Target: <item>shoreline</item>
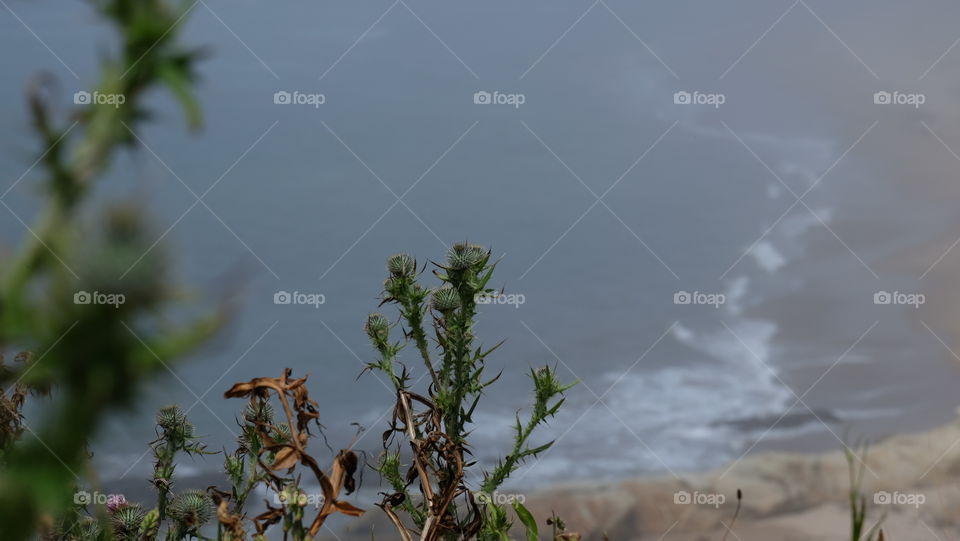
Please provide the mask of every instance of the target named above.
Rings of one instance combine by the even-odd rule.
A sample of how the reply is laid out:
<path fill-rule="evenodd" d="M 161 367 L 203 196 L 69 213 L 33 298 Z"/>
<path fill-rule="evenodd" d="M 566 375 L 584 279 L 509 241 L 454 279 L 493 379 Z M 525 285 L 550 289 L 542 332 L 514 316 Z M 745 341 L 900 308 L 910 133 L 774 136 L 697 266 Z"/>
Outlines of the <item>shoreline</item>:
<path fill-rule="evenodd" d="M 546 517 L 554 510 L 572 530 L 583 534 L 583 540 L 602 539 L 605 532 L 612 540 L 659 539 L 669 530 L 668 539 L 691 540 L 721 538 L 736 509 L 736 490 L 743 491 L 742 509 L 733 530 L 742 541 L 777 539 L 841 539 L 849 535 L 849 470 L 842 449 L 815 454 L 765 451 L 747 456 L 724 467 L 707 472 L 642 478 L 614 483 L 570 482 L 531 494 L 525 504 L 536 517 Z M 956 538 L 960 532 L 957 522 L 960 494 L 960 415 L 949 423 L 927 431 L 891 436 L 868 447 L 861 491 L 866 499 L 868 528 L 885 513 L 883 524 L 887 540 L 928 538 Z M 700 498 L 703 503 L 675 503 L 675 495 L 682 493 Z M 723 495 L 723 502 L 715 506 L 708 503 L 720 500 L 715 495 Z M 899 499 L 901 503 L 882 504 L 884 500 Z"/>
<path fill-rule="evenodd" d="M 742 508 L 728 538 L 740 541 L 808 541 L 848 539 L 850 535 L 849 494 L 849 470 L 842 449 L 818 453 L 763 451 L 750 454 L 723 467 L 698 473 L 636 477 L 617 482 L 570 481 L 525 494 L 525 506 L 537 517 L 543 540 L 549 529 L 543 522 L 554 512 L 566 522 L 568 530 L 583 534 L 582 541 L 597 541 L 608 538 L 612 541 L 655 540 L 697 541 L 722 539 L 735 511 L 737 489 L 743 491 Z M 930 430 L 891 436 L 876 442 L 867 448 L 861 493 L 866 500 L 867 530 L 883 517 L 882 524 L 887 541 L 960 538 L 960 410 L 950 422 Z M 336 534 L 342 541 L 368 539 L 373 531 L 378 537 L 393 538 L 392 527 L 375 507 L 363 519 L 344 524 Z M 702 503 L 677 503 L 681 491 Z M 884 499 L 900 499 L 900 503 L 883 504 Z M 516 529 L 514 539 L 524 535 Z"/>

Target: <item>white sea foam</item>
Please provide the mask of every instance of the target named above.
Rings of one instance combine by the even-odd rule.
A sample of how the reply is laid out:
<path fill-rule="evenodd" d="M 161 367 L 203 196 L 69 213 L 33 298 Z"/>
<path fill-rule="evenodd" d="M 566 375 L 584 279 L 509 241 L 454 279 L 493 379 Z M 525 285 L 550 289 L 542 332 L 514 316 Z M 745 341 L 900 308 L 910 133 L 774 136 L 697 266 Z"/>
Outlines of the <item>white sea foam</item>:
<path fill-rule="evenodd" d="M 787 261 L 785 257 L 777 250 L 771 242 L 767 241 L 761 241 L 754 246 L 751 254 L 759 266 L 768 273 L 772 274 L 785 265 Z"/>
<path fill-rule="evenodd" d="M 792 404 L 793 395 L 777 378 L 771 362 L 776 325 L 767 321 L 736 318 L 749 285 L 746 276 L 732 281 L 727 291 L 732 301 L 722 308 L 733 319 L 728 330 L 724 327 L 704 332 L 681 324 L 673 327 L 671 338 L 708 357 L 709 361 L 667 367 L 649 371 L 636 367 L 628 373 L 609 372 L 590 391 L 603 397 L 600 403 L 592 395 L 587 402 L 565 409 L 542 437 L 558 439 L 556 448 L 524 467 L 512 482 L 528 486 L 576 478 L 577 465 L 590 460 L 591 475 L 613 479 L 628 474 L 697 470 L 718 465 L 735 457 L 766 429 L 746 430 L 729 424 L 733 420 L 776 418 Z M 509 434 L 505 431 L 488 429 L 474 435 L 482 440 L 492 442 Z M 480 426 L 504 425 L 491 419 Z M 591 460 L 598 454 L 604 457 L 603 461 Z"/>

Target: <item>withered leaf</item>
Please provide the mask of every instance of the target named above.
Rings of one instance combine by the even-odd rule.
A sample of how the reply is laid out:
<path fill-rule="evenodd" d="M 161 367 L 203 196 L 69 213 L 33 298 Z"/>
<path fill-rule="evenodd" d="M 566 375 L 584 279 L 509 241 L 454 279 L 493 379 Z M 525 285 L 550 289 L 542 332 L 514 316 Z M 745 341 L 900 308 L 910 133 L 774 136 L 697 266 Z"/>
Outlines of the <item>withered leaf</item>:
<path fill-rule="evenodd" d="M 295 466 L 299 460 L 299 453 L 291 446 L 284 446 L 281 450 L 276 453 L 274 463 L 269 467 L 273 470 L 280 470 L 289 469 Z"/>
<path fill-rule="evenodd" d="M 348 449 L 343 449 L 338 456 L 338 459 L 344 471 L 344 479 L 343 486 L 346 490 L 348 495 L 356 489 L 354 476 L 357 470 L 359 461 L 357 455 L 352 451 Z"/>
<path fill-rule="evenodd" d="M 351 516 L 360 516 L 364 511 L 348 503 L 337 500 L 342 487 L 349 493 L 356 489 L 355 475 L 360 464 L 356 454 L 349 450 L 342 450 L 334 460 L 329 475 L 321 469 L 316 459 L 306 451 L 309 437 L 308 425 L 313 422 L 319 423 L 318 403 L 309 397 L 305 384 L 307 378 L 291 379 L 291 369 L 286 368 L 281 378 L 255 378 L 247 382 L 236 383 L 225 393 L 225 397 L 255 397 L 262 400 L 269 400 L 271 392 L 276 394 L 284 413 L 291 437 L 279 442 L 274 435 L 277 431 L 277 426 L 257 421 L 254 426 L 264 445 L 260 447 L 257 457 L 258 463 L 271 472 L 279 470 L 293 470 L 299 463 L 306 467 L 317 479 L 323 492 L 324 502 L 313 520 L 308 532 L 309 536 L 316 536 L 327 516 L 338 512 Z M 253 518 L 258 534 L 263 534 L 268 527 L 282 520 L 284 516 L 284 508 L 273 508 L 267 503 L 268 511 Z M 269 466 L 263 463 L 268 453 L 274 453 L 273 462 Z M 271 477 L 279 484 L 285 484 L 284 480 L 271 473 Z"/>
<path fill-rule="evenodd" d="M 400 505 L 404 502 L 406 498 L 405 494 L 401 492 L 397 492 L 384 497 L 384 504 L 386 504 L 395 507 Z"/>
<path fill-rule="evenodd" d="M 264 534 L 268 527 L 281 521 L 283 517 L 283 508 L 273 508 L 265 499 L 265 503 L 268 510 L 254 517 L 253 521 L 257 530 L 258 534 Z"/>
<path fill-rule="evenodd" d="M 358 508 L 347 502 L 340 501 L 336 501 L 334 505 L 338 511 L 346 515 L 351 516 L 361 516 L 365 511 L 359 508 Z"/>

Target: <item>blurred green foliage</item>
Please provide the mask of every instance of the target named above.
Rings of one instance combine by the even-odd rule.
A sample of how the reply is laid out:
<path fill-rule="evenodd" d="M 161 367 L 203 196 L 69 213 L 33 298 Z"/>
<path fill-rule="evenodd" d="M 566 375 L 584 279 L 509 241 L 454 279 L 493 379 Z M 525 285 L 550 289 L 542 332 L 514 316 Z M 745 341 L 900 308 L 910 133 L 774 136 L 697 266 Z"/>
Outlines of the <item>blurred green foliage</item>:
<path fill-rule="evenodd" d="M 0 420 L 0 530 L 5 541 L 25 540 L 42 530 L 53 531 L 64 518 L 75 516 L 74 493 L 89 460 L 86 445 L 106 413 L 135 403 L 142 382 L 194 348 L 219 327 L 221 314 L 211 314 L 183 327 L 170 328 L 159 317 L 169 307 L 173 286 L 167 283 L 163 256 L 155 253 L 139 262 L 134 273 L 120 278 L 146 252 L 154 240 L 138 209 L 128 206 L 91 211 L 100 217 L 96 226 L 88 227 L 78 218 L 96 181 L 110 166 L 118 151 L 134 142 L 133 133 L 148 115 L 140 100 L 149 89 L 166 86 L 182 104 L 190 125 L 199 126 L 199 112 L 191 90 L 198 51 L 182 49 L 177 42 L 181 20 L 190 7 L 188 3 L 162 0 L 94 0 L 92 5 L 119 35 L 120 51 L 102 60 L 97 92 L 124 97 L 122 105 L 89 103 L 63 118 L 47 101 L 45 80 L 31 88 L 29 107 L 42 150 L 38 166 L 43 175 L 41 213 L 20 246 L 5 263 L 0 276 L 0 345 L 8 355 L 22 350 L 21 361 L 0 371 L 6 393 L 0 403 L 5 411 Z M 19 409 L 27 392 L 45 393 L 42 419 L 24 423 Z M 100 291 L 123 299 L 122 304 L 85 303 L 74 295 Z M 102 530 L 96 521 L 88 518 L 73 526 L 72 536 Z"/>

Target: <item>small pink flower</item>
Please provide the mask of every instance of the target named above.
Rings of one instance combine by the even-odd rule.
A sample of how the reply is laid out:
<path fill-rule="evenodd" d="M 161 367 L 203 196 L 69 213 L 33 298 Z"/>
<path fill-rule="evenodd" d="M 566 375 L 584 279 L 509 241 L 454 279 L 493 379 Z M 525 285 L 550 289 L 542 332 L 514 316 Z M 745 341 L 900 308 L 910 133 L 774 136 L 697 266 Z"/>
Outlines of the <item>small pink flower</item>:
<path fill-rule="evenodd" d="M 122 507 L 126 506 L 127 502 L 125 498 L 122 494 L 111 494 L 107 496 L 107 501 L 106 505 L 109 512 L 113 513 Z"/>

